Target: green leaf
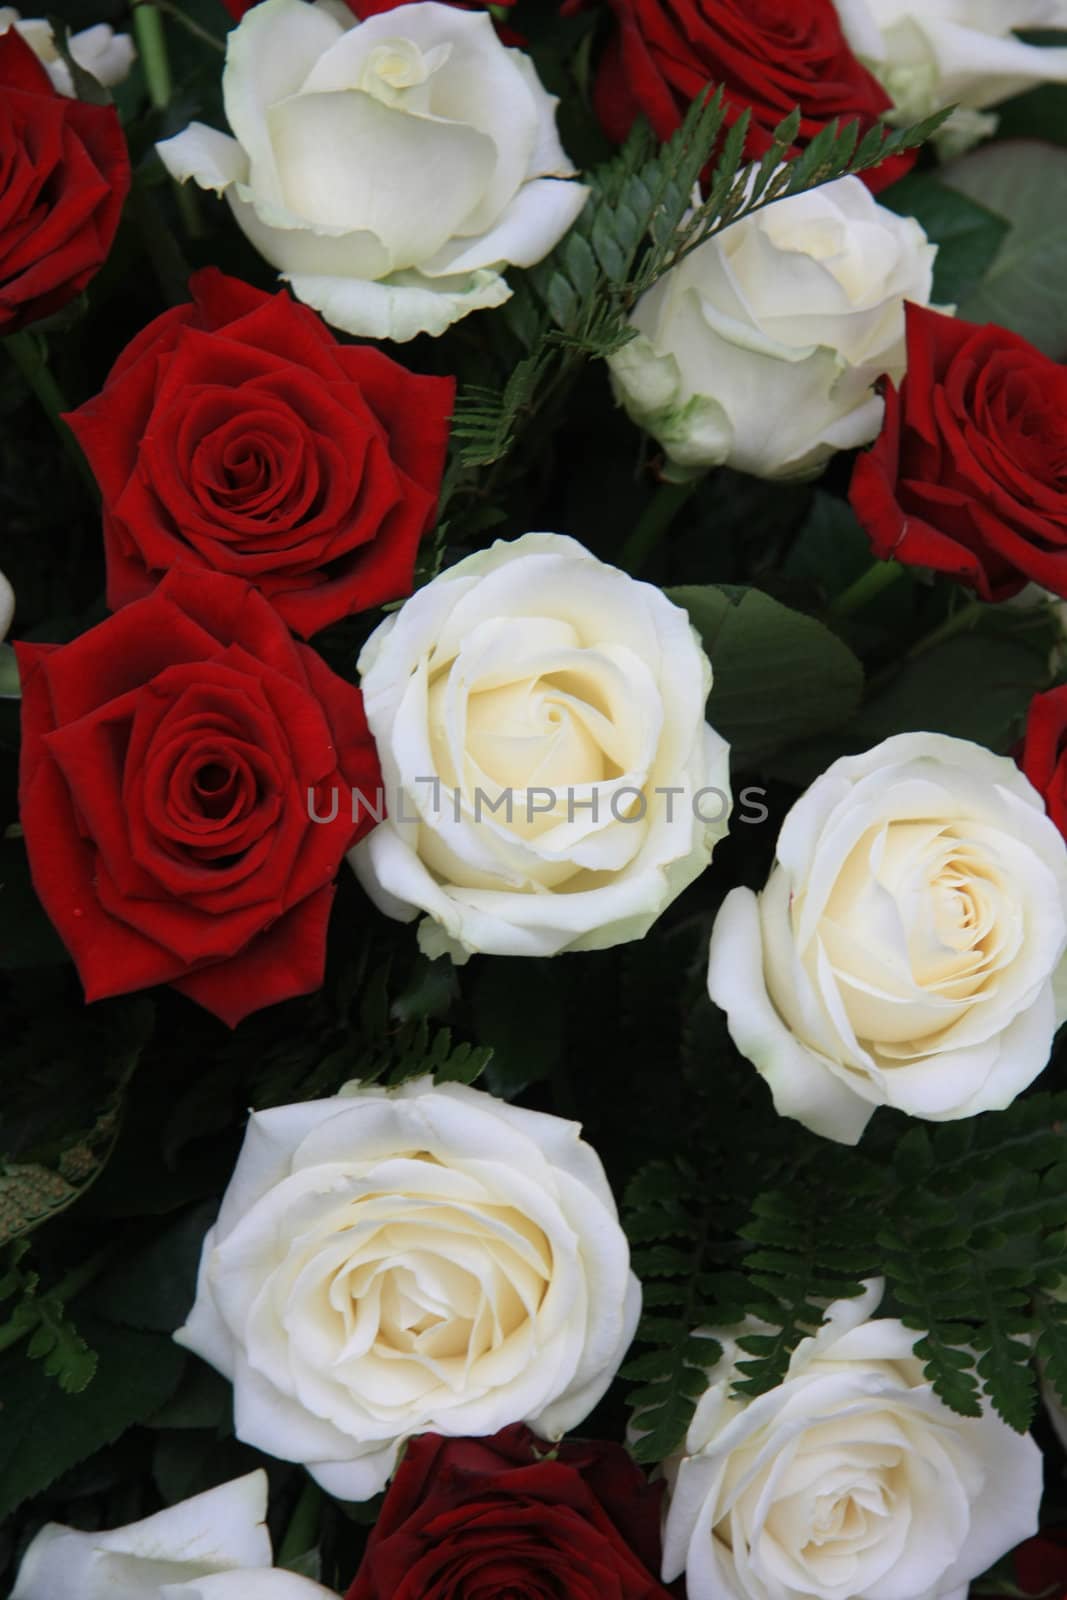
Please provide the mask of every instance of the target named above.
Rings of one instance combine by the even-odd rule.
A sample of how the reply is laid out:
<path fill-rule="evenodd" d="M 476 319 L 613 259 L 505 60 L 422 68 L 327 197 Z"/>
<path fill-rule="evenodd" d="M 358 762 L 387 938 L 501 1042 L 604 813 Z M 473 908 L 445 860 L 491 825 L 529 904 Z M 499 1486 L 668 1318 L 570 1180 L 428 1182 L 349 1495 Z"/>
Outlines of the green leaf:
<path fill-rule="evenodd" d="M 186 1357 L 168 1337 L 120 1329 L 83 1318 L 82 1332 L 100 1358 L 96 1374 L 82 1393 L 68 1394 L 59 1389 L 38 1365 L 27 1365 L 21 1350 L 10 1350 L 0 1362 L 0 1520 L 25 1500 L 43 1491 L 59 1476 L 159 1410 L 176 1388 Z"/>
<path fill-rule="evenodd" d="M 578 232 L 572 232 L 565 242 L 562 253 L 562 261 L 579 295 L 585 300 L 596 294 L 599 272 L 596 258 L 588 241 Z"/>
<path fill-rule="evenodd" d="M 562 964 L 535 959 L 513 958 L 486 962 L 477 976 L 472 996 L 474 1029 L 479 1039 L 492 1046 L 493 1057 L 486 1076 L 491 1091 L 505 1098 L 514 1098 L 531 1084 L 548 1078 L 559 1061 L 565 1038 Z"/>
<path fill-rule="evenodd" d="M 79 63 L 70 51 L 70 27 L 67 20 L 46 12 L 46 19 L 51 26 L 56 53 L 66 65 L 70 73 L 76 97 L 81 101 L 99 106 L 109 106 L 114 103 L 108 88 Z"/>
<path fill-rule="evenodd" d="M 1062 291 L 1067 272 L 1067 150 L 1037 143 L 1005 141 L 992 144 L 952 162 L 941 171 L 942 181 L 982 206 L 1007 219 L 1010 229 L 982 280 L 958 305 L 959 315 L 977 323 L 993 322 L 1022 336 L 1056 360 L 1067 354 L 1067 300 Z"/>
<path fill-rule="evenodd" d="M 557 272 L 551 278 L 548 285 L 547 302 L 554 319 L 560 327 L 567 327 L 574 317 L 579 306 L 579 296 L 574 287 L 561 273 Z"/>
<path fill-rule="evenodd" d="M 864 749 L 894 734 L 909 731 L 931 731 L 974 741 L 1000 753 L 1007 753 L 1021 734 L 1032 695 L 1049 685 L 1048 659 L 1015 634 L 983 628 L 951 638 L 906 663 L 891 684 L 867 704 L 849 731 Z"/>
<path fill-rule="evenodd" d="M 834 597 L 870 568 L 871 561 L 870 542 L 848 502 L 821 489 L 816 489 L 809 512 L 783 566 L 784 572 L 791 578 L 804 579 L 816 584 L 825 597 Z"/>
<path fill-rule="evenodd" d="M 985 195 L 982 203 L 956 188 L 950 187 L 930 173 L 910 174 L 879 196 L 881 202 L 901 215 L 916 218 L 938 250 L 934 274 L 933 303 L 959 306 L 984 278 L 1010 230 L 1010 222 L 990 208 Z"/>
<path fill-rule="evenodd" d="M 20 699 L 21 691 L 19 674 L 14 650 L 9 644 L 4 643 L 0 645 L 0 698 L 13 699 Z"/>
<path fill-rule="evenodd" d="M 29 1232 L 66 1209 L 94 1183 L 109 1158 L 119 1131 L 124 1091 L 153 1028 L 153 1007 L 144 999 L 122 1010 L 108 1042 L 113 1051 L 112 1064 L 118 1078 L 110 1097 L 88 1130 L 80 1129 L 68 1136 L 52 1160 L 0 1161 L 0 1246 Z"/>
<path fill-rule="evenodd" d="M 843 724 L 857 711 L 863 691 L 863 668 L 848 647 L 820 621 L 788 608 L 757 589 L 728 592 L 711 586 L 675 588 L 668 595 L 688 611 L 712 663 L 714 679 L 708 710 L 709 721 L 730 744 L 735 765 L 754 764 L 788 744 Z"/>
<path fill-rule="evenodd" d="M 62 1303 L 56 1296 L 45 1296 L 36 1301 L 38 1323 L 27 1344 L 26 1353 L 31 1360 L 40 1360 L 45 1374 L 56 1380 L 61 1390 L 68 1394 L 80 1394 L 94 1378 L 98 1363 L 97 1353 L 90 1349 L 73 1324 L 67 1317 Z"/>
<path fill-rule="evenodd" d="M 121 1262 L 110 1269 L 92 1290 L 93 1309 L 111 1320 L 138 1329 L 171 1333 L 184 1322 L 193 1303 L 202 1244 L 217 1209 L 213 1201 L 193 1207 L 141 1249 L 123 1255 Z"/>

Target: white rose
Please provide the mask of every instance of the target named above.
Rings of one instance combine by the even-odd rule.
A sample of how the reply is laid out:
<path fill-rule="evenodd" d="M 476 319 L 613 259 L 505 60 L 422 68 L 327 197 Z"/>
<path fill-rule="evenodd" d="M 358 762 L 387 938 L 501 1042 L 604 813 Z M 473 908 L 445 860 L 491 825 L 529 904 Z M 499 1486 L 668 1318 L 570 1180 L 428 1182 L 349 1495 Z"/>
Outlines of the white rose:
<path fill-rule="evenodd" d="M 198 123 L 156 147 L 172 176 L 225 194 L 241 228 L 298 295 L 337 327 L 358 335 L 405 341 L 424 331 L 436 335 L 473 310 L 501 305 L 511 294 L 501 270 L 535 265 L 555 246 L 582 210 L 588 191 L 577 183 L 555 129 L 556 99 L 545 91 L 528 56 L 500 44 L 489 15 L 435 3 L 409 4 L 357 23 L 328 0 L 263 0 L 229 33 L 222 91 L 232 138 Z"/>
<path fill-rule="evenodd" d="M 18 670 L 13 650 L 4 642 L 13 620 L 15 607 L 15 595 L 10 583 L 0 571 L 0 698 L 18 698 L 20 694 Z"/>
<path fill-rule="evenodd" d="M 525 956 L 604 948 L 641 937 L 667 906 L 708 864 L 714 843 L 726 833 L 729 806 L 728 747 L 703 721 L 711 670 L 687 616 L 655 588 L 597 560 L 577 542 L 559 535 L 534 533 L 468 557 L 421 589 L 371 635 L 359 660 L 366 714 L 381 756 L 387 817 L 348 857 L 367 891 L 385 913 L 407 920 L 425 910 L 419 941 L 426 953 L 465 960 L 472 951 Z"/>
<path fill-rule="evenodd" d="M 116 34 L 108 24 L 98 24 L 69 36 L 69 50 L 74 61 L 105 87 L 114 87 L 126 79 L 136 56 L 132 39 L 127 34 Z M 68 65 L 57 52 L 52 25 L 45 19 L 22 19 L 19 11 L 12 7 L 0 7 L 0 33 L 6 33 L 12 26 L 25 39 L 46 69 L 55 88 L 66 97 L 74 97 L 76 93 Z"/>
<path fill-rule="evenodd" d="M 1042 1488 L 1042 1457 L 1032 1438 L 1015 1433 L 985 1405 L 981 1419 L 962 1418 L 939 1401 L 912 1352 L 917 1335 L 893 1319 L 869 1320 L 881 1297 L 882 1285 L 874 1281 L 862 1299 L 834 1302 L 819 1333 L 799 1344 L 782 1385 L 754 1400 L 734 1399 L 730 1390 L 744 1356 L 733 1340 L 716 1332 L 725 1349 L 722 1362 L 709 1373 L 709 1387 L 698 1406 L 681 1455 L 666 1466 L 673 1487 L 666 1520 L 663 1577 L 670 1582 L 685 1569 L 690 1600 L 966 1600 L 968 1583 L 1035 1530 Z"/>
<path fill-rule="evenodd" d="M 1014 30 L 1032 28 L 1067 28 L 1067 0 L 835 0 L 845 33 L 855 53 L 881 81 L 895 104 L 888 120 L 902 124 L 919 121 L 950 104 L 959 108 L 935 137 L 943 155 L 955 154 L 996 130 L 997 118 L 981 115 L 989 107 L 1043 82 L 1067 82 L 1067 49 L 1030 46 L 1014 36 Z"/>
<path fill-rule="evenodd" d="M 739 888 L 727 895 L 712 933 L 708 980 L 710 997 L 727 1013 L 733 1042 L 769 1082 L 777 1110 L 827 1137 L 854 1144 L 880 1103 L 932 1121 L 950 1121 L 1005 1107 L 1043 1070 L 1064 1011 L 1053 984 L 1067 940 L 1067 849 L 1037 793 L 1013 763 L 963 739 L 907 732 L 889 739 L 865 754 L 836 761 L 795 804 L 781 829 L 775 866 L 761 895 Z"/>
<path fill-rule="evenodd" d="M 422 1079 L 391 1091 L 352 1085 L 338 1097 L 254 1113 L 216 1224 L 205 1239 L 195 1305 L 177 1339 L 233 1379 L 237 1436 L 279 1458 L 301 1461 L 328 1492 L 346 1500 L 365 1500 L 385 1486 L 404 1439 L 427 1430 L 451 1436 L 489 1434 L 521 1420 L 556 1439 L 582 1420 L 605 1393 L 633 1336 L 641 1295 L 602 1165 L 573 1122 L 514 1107 L 474 1089 Z"/>
<path fill-rule="evenodd" d="M 858 178 L 846 177 L 815 190 L 777 201 L 725 229 L 690 254 L 640 299 L 630 320 L 638 335 L 609 360 L 617 396 L 634 420 L 656 437 L 678 478 L 725 464 L 762 478 L 812 477 L 835 451 L 870 443 L 879 433 L 884 407 L 873 386 L 885 373 L 898 383 L 906 368 L 904 301 L 929 304 L 935 249 L 915 219 L 901 217 L 878 204 Z"/>
<path fill-rule="evenodd" d="M 272 1552 L 266 1525 L 267 1473 L 258 1470 L 127 1526 L 111 1531 L 83 1532 L 57 1524 L 47 1524 L 27 1547 L 10 1600 L 116 1600 L 208 1600 L 337 1600 L 327 1589 L 291 1573 L 271 1568 Z"/>

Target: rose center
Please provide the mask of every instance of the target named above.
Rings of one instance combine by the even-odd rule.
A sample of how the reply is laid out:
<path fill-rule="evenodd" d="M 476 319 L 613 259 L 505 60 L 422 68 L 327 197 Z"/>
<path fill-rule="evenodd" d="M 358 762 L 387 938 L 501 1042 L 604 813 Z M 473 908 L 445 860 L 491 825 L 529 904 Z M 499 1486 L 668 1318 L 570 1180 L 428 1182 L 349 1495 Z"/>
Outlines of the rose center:
<path fill-rule="evenodd" d="M 452 55 L 452 44 L 443 43 L 424 52 L 411 40 L 397 37 L 383 41 L 368 54 L 356 87 L 385 104 L 396 105 L 404 101 L 406 92 L 424 86 Z"/>
<path fill-rule="evenodd" d="M 370 1194 L 357 1202 L 346 1212 L 342 1234 L 359 1242 L 330 1271 L 324 1294 L 336 1317 L 339 1348 L 352 1351 L 358 1348 L 387 1361 L 398 1374 L 407 1362 L 445 1381 L 455 1362 L 464 1368 L 521 1336 L 545 1296 L 551 1269 L 551 1248 L 541 1230 L 511 1208 L 468 1209 L 411 1194 L 400 1222 L 395 1207 Z"/>
<path fill-rule="evenodd" d="M 225 765 L 220 761 L 208 761 L 198 768 L 193 779 L 193 790 L 198 798 L 200 806 L 205 816 L 217 818 L 228 814 L 232 808 L 239 780 L 235 768 L 231 765 Z"/>

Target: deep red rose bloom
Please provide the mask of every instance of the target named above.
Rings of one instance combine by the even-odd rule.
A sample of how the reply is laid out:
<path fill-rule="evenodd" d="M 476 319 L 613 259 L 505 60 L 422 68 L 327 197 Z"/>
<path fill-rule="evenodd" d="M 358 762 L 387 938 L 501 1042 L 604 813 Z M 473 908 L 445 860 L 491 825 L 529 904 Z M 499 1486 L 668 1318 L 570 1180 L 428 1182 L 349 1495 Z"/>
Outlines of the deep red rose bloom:
<path fill-rule="evenodd" d="M 231 573 L 256 585 L 294 631 L 306 637 L 341 617 L 411 593 L 417 545 L 433 519 L 442 474 L 455 386 L 451 379 L 416 376 L 373 347 L 341 345 L 317 315 L 285 293 L 266 294 L 210 268 L 192 278 L 193 304 L 166 311 L 133 340 L 117 361 L 100 394 L 67 417 L 91 464 L 103 495 L 108 604 L 115 609 L 146 595 L 168 569 L 181 565 Z"/>
<path fill-rule="evenodd" d="M 1049 817 L 1063 835 L 1067 838 L 1067 685 L 1034 696 L 1031 701 L 1022 751 L 1017 758 L 1025 775 L 1043 797 Z M 1067 1578 L 1067 1550 L 1064 1554 L 1065 1574 Z"/>
<path fill-rule="evenodd" d="M 532 1600 L 551 1595 L 559 1600 L 671 1600 L 659 1579 L 661 1486 L 652 1486 L 619 1444 L 574 1442 L 552 1447 L 518 1424 L 490 1438 L 446 1439 L 430 1433 L 412 1440 L 387 1494 L 347 1600 L 481 1600 L 497 1595 Z"/>
<path fill-rule="evenodd" d="M 130 165 L 122 129 L 114 107 L 86 104 L 58 93 L 31 48 L 13 28 L 0 37 L 0 335 L 11 333 L 59 310 L 82 291 L 108 257 L 130 182 Z"/>
<path fill-rule="evenodd" d="M 352 786 L 373 798 L 380 774 L 359 691 L 333 674 L 311 648 L 296 643 L 263 597 L 246 583 L 219 574 L 175 570 L 150 594 L 67 645 L 16 644 L 23 689 L 20 810 L 35 890 L 78 967 L 88 1001 L 167 982 L 232 1025 L 257 1008 L 316 989 L 322 981 L 327 923 L 341 857 L 371 823 L 352 824 Z"/>
<path fill-rule="evenodd" d="M 1067 1528 L 1058 1527 L 1047 1529 L 1023 1543 L 1014 1551 L 1012 1559 L 1017 1588 L 1029 1596 L 1039 1596 L 1046 1600 L 1067 1600 Z"/>
<path fill-rule="evenodd" d="M 1067 372 L 1021 338 L 995 325 L 979 326 L 908 303 L 907 312 L 907 373 L 899 393 L 889 386 L 883 430 L 870 451 L 857 459 L 849 499 L 878 556 L 951 574 L 974 588 L 983 600 L 1004 600 L 1032 581 L 1060 595 L 1067 595 Z"/>
<path fill-rule="evenodd" d="M 774 128 L 799 104 L 803 117 L 794 154 L 833 120 L 858 121 L 865 134 L 892 105 L 878 81 L 855 57 L 846 41 L 833 0 L 608 0 L 618 22 L 603 55 L 595 81 L 594 101 L 607 136 L 620 143 L 642 112 L 661 141 L 675 133 L 694 98 L 710 84 L 723 86 L 727 103 L 726 124 L 731 127 L 748 108 L 752 116 L 745 154 L 758 159 L 771 147 Z M 876 190 L 902 176 L 915 159 L 910 155 L 888 161 L 863 177 Z"/>

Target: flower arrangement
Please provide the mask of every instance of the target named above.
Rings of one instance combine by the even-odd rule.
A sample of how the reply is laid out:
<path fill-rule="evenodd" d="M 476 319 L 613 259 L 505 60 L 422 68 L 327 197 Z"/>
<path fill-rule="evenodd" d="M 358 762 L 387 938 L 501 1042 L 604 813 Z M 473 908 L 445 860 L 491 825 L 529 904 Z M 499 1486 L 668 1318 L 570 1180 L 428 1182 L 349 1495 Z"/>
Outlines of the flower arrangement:
<path fill-rule="evenodd" d="M 0 1593 L 35 1600 L 943 1600 L 1067 1598 L 1067 243 L 1067 2 L 1025 0 L 65 0 L 44 18 L 0 10 Z"/>

